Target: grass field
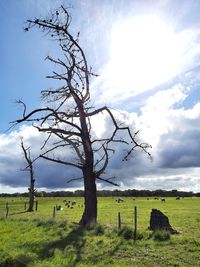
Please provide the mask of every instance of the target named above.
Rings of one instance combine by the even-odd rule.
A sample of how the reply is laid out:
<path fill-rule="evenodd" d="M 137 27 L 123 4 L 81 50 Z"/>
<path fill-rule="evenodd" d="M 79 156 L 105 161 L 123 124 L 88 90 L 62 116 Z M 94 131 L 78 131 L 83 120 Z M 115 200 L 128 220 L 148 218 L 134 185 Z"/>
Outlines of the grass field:
<path fill-rule="evenodd" d="M 98 198 L 98 220 L 99 224 L 95 227 L 85 230 L 79 227 L 77 223 L 80 219 L 83 211 L 83 198 L 66 198 L 69 200 L 76 200 L 76 204 L 72 209 L 64 206 L 63 198 L 38 198 L 38 210 L 31 213 L 24 213 L 26 199 L 22 198 L 0 198 L 0 266 L 12 266 L 17 267 L 30 266 L 62 267 L 69 266 L 103 266 L 121 267 L 126 266 L 143 266 L 147 267 L 162 266 L 200 266 L 200 198 L 186 198 L 179 200 L 172 198 L 166 198 L 166 202 L 161 202 L 152 198 L 148 200 L 145 198 L 122 198 L 126 201 L 122 203 L 116 203 L 116 197 Z M 169 235 L 167 232 L 153 233 L 147 230 L 149 225 L 150 213 L 152 208 L 159 209 L 168 216 L 171 226 L 181 233 L 177 235 Z M 134 206 L 137 206 L 138 216 L 138 240 L 133 241 L 133 216 Z M 64 210 L 56 212 L 55 219 L 52 219 L 54 205 L 61 205 Z M 122 224 L 122 228 L 120 232 L 117 228 L 118 222 L 117 223 L 118 212 L 121 212 Z M 9 207 L 8 217 L 6 219 L 6 202 Z"/>

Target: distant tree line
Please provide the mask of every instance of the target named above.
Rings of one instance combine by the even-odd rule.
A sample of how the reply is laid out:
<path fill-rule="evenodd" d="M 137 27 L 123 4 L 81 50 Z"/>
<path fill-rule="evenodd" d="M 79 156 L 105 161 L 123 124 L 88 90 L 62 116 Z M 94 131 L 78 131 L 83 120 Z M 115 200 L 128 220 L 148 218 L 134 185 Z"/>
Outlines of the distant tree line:
<path fill-rule="evenodd" d="M 178 197 L 176 196 L 185 197 L 192 197 L 197 196 L 195 197 L 200 197 L 200 192 L 196 193 L 192 192 L 193 191 L 188 192 L 175 190 L 168 191 L 160 189 L 152 191 L 148 190 L 143 190 L 129 189 L 124 191 L 120 190 L 103 190 L 97 191 L 97 196 L 100 197 Z M 36 197 L 84 197 L 84 191 L 82 190 L 77 190 L 75 191 L 51 191 L 53 192 L 37 191 L 36 193 Z M 1 192 L 0 197 L 28 197 L 30 193 L 11 193 L 13 194 L 6 193 L 2 193 Z"/>

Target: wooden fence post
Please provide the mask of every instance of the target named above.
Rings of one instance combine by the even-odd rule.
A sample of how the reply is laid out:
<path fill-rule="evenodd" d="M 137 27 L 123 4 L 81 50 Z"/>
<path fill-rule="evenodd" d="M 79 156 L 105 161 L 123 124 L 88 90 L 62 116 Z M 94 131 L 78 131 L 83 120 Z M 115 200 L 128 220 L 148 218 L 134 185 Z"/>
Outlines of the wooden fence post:
<path fill-rule="evenodd" d="M 38 208 L 38 200 L 36 200 L 35 203 L 35 209 L 37 212 Z"/>
<path fill-rule="evenodd" d="M 26 210 L 26 201 L 24 204 L 24 210 Z"/>
<path fill-rule="evenodd" d="M 121 215 L 119 211 L 118 214 L 118 229 L 121 229 Z"/>
<path fill-rule="evenodd" d="M 56 209 L 55 205 L 53 208 L 53 219 L 55 219 Z"/>
<path fill-rule="evenodd" d="M 6 219 L 8 217 L 9 209 L 8 203 L 6 203 Z"/>
<path fill-rule="evenodd" d="M 134 240 L 137 240 L 137 208 L 135 205 L 134 210 Z"/>

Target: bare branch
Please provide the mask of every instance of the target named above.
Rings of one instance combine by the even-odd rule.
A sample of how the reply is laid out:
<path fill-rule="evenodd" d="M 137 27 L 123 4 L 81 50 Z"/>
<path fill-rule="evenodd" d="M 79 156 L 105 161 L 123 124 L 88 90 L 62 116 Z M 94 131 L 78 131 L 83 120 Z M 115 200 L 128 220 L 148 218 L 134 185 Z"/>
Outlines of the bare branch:
<path fill-rule="evenodd" d="M 96 178 L 98 178 L 103 172 L 104 174 L 104 172 L 107 167 L 109 161 L 108 152 L 104 145 L 102 147 L 104 151 L 104 157 L 102 157 L 102 161 L 105 156 L 105 160 L 103 165 L 101 169 L 95 173 Z"/>
<path fill-rule="evenodd" d="M 113 178 L 105 179 L 100 177 L 97 177 L 97 179 L 108 183 L 115 186 L 119 186 L 120 185 L 109 180 Z M 112 177 L 114 178 L 116 177 Z"/>
<path fill-rule="evenodd" d="M 75 167 L 80 169 L 84 168 L 81 166 L 70 162 L 59 160 L 61 159 L 56 159 L 52 158 L 42 155 L 40 155 L 41 158 L 54 162 L 69 166 Z"/>
<path fill-rule="evenodd" d="M 67 181 L 67 183 L 73 182 L 74 181 L 83 180 L 84 177 L 81 177 L 77 178 L 73 178 Z"/>
<path fill-rule="evenodd" d="M 81 134 L 76 132 L 64 130 L 62 129 L 49 127 L 45 128 L 41 128 L 37 126 L 33 126 L 38 129 L 39 132 L 44 132 L 58 134 L 56 133 L 61 133 L 67 135 L 72 135 L 70 136 L 74 135 L 80 137 L 81 137 Z"/>
<path fill-rule="evenodd" d="M 24 155 L 26 162 L 27 160 L 28 166 L 24 169 L 31 169 L 32 167 L 32 161 L 30 157 L 30 147 L 26 148 L 24 146 L 23 140 L 21 137 L 21 145 Z"/>

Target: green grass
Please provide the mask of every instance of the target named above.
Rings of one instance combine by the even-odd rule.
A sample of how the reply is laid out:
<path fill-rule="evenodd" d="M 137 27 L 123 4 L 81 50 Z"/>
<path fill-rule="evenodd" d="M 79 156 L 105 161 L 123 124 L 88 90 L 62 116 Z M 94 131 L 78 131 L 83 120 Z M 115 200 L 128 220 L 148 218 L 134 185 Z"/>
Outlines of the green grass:
<path fill-rule="evenodd" d="M 84 208 L 77 205 L 83 205 L 83 198 L 76 198 L 77 204 L 72 210 L 63 206 L 63 198 L 44 198 L 38 199 L 38 211 L 31 213 L 24 213 L 24 202 L 28 200 L 21 198 L 0 198 L 0 267 L 21 267 L 26 266 L 59 267 L 78 266 L 76 267 L 91 266 L 99 266 L 123 267 L 130 266 L 157 267 L 178 266 L 182 267 L 195 266 L 200 266 L 200 198 L 187 198 L 179 200 L 168 198 L 165 203 L 153 199 L 137 198 L 134 202 L 132 198 L 125 198 L 125 203 L 116 203 L 115 198 L 98 198 L 99 218 L 98 216 L 99 225 L 93 228 L 85 230 L 79 227 L 77 223 L 80 219 Z M 180 235 L 171 235 L 165 232 L 159 232 L 152 234 L 152 232 L 147 230 L 149 225 L 150 213 L 152 208 L 159 209 L 167 215 L 173 228 L 179 231 Z M 138 241 L 133 241 L 133 214 L 134 206 L 137 206 L 138 214 Z M 52 220 L 53 208 L 56 204 L 65 207 L 62 211 L 56 212 L 56 218 Z M 122 221 L 122 228 L 120 232 L 117 228 L 117 215 L 120 210 Z M 9 215 L 5 219 L 5 203 L 9 202 Z"/>

